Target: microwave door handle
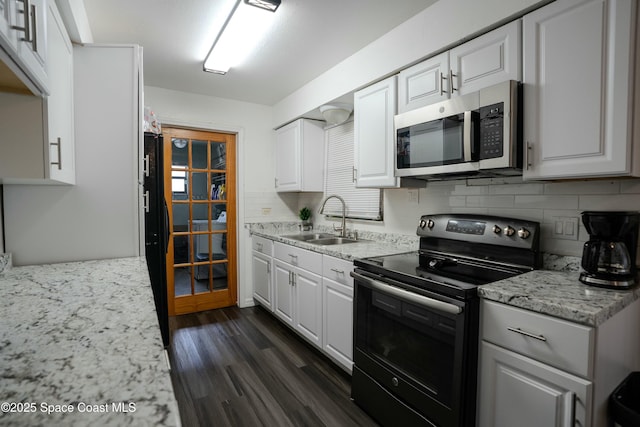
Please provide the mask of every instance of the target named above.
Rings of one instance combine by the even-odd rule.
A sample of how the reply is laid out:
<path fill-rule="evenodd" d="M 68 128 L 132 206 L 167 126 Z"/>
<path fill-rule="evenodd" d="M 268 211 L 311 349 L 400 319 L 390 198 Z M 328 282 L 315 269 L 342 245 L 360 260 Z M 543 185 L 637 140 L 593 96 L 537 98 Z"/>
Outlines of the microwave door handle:
<path fill-rule="evenodd" d="M 463 132 L 463 160 L 466 162 L 472 162 L 472 140 L 471 142 L 472 134 L 472 111 L 464 111 Z"/>

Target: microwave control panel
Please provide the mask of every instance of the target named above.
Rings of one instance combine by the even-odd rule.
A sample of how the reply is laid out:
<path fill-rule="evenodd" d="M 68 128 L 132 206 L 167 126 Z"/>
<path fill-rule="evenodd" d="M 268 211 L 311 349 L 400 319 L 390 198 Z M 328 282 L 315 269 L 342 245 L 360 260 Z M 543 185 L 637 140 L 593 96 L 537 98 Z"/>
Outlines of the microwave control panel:
<path fill-rule="evenodd" d="M 480 122 L 479 131 L 479 137 L 480 159 L 498 158 L 503 156 L 504 144 L 503 145 L 504 135 L 504 103 L 500 102 L 492 105 L 484 106 L 479 109 Z"/>

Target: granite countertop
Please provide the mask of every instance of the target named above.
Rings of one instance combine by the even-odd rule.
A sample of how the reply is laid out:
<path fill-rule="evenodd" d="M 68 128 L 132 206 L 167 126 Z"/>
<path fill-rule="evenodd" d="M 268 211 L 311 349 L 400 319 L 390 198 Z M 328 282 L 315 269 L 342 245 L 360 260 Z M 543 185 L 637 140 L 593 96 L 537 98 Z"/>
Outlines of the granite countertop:
<path fill-rule="evenodd" d="M 489 284 L 480 286 L 477 291 L 480 297 L 585 325 L 597 327 L 635 301 L 640 297 L 640 286 L 630 290 L 612 290 L 588 286 L 579 281 L 580 258 L 547 254 L 543 254 L 543 269 L 535 271 Z M 360 237 L 367 242 L 327 246 L 315 245 L 287 238 L 286 235 L 299 234 L 297 223 L 256 223 L 247 225 L 251 234 L 299 247 L 348 260 L 360 258 L 387 255 L 418 250 L 419 238 L 414 236 L 374 233 L 360 233 Z M 330 229 L 321 227 L 312 232 L 334 232 Z"/>
<path fill-rule="evenodd" d="M 362 242 L 333 245 L 318 245 L 288 238 L 287 235 L 300 234 L 297 223 L 286 224 L 272 223 L 255 223 L 247 225 L 252 235 L 261 236 L 279 242 L 350 261 L 357 258 L 373 257 L 415 251 L 419 249 L 419 237 L 411 236 L 395 234 L 360 232 L 358 238 Z M 319 227 L 307 233 L 337 233 L 328 227 Z"/>
<path fill-rule="evenodd" d="M 579 281 L 579 272 L 573 271 L 534 270 L 534 271 L 511 278 L 480 286 L 477 291 L 482 298 L 499 302 L 540 313 L 549 315 L 589 326 L 597 327 L 620 311 L 640 298 L 640 286 L 630 290 L 613 290 L 588 286 Z"/>
<path fill-rule="evenodd" d="M 0 363 L 2 367 L 0 390 L 3 409 L 0 421 L 1 425 L 114 426 L 171 426 L 180 424 L 179 417 L 159 328 L 145 259 L 129 258 L 33 266 L 15 267 L 0 274 L 0 310 L 3 314 L 0 329 Z"/>

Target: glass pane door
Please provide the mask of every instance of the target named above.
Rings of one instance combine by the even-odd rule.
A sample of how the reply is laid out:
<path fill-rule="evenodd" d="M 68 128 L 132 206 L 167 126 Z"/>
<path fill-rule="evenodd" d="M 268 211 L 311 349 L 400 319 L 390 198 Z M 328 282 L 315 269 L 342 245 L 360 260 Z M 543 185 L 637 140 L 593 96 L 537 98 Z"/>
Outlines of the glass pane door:
<path fill-rule="evenodd" d="M 171 240 L 168 264 L 168 282 L 173 282 L 174 315 L 236 304 L 235 265 L 235 203 L 230 203 L 235 200 L 235 135 L 165 128 L 165 152 L 170 151 L 169 162 L 165 163 L 166 175 L 171 182 L 164 187 L 170 189 L 171 210 Z"/>

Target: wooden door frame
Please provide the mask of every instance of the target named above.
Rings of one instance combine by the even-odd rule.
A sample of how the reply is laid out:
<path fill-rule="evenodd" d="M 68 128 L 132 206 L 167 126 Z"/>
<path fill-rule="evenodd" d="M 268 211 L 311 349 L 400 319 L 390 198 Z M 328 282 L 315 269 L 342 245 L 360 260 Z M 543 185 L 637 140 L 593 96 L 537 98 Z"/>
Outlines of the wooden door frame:
<path fill-rule="evenodd" d="M 225 200 L 225 206 L 233 206 L 235 212 L 227 217 L 227 236 L 233 236 L 232 240 L 227 238 L 227 292 L 212 292 L 213 300 L 203 303 L 197 301 L 195 296 L 175 297 L 175 287 L 167 286 L 168 307 L 169 315 L 172 316 L 217 308 L 222 306 L 237 305 L 239 284 L 238 276 L 239 268 L 238 233 L 237 228 L 238 216 L 238 164 L 237 160 L 238 148 L 238 134 L 233 132 L 205 129 L 198 129 L 186 126 L 172 125 L 164 125 L 174 133 L 187 132 L 191 133 L 190 140 L 205 140 L 216 141 L 209 137 L 211 133 L 226 135 L 233 138 L 233 150 L 227 150 L 226 168 L 233 164 L 234 172 L 226 174 L 226 180 L 227 188 L 233 188 Z M 169 138 L 165 138 L 164 171 L 170 173 L 172 168 L 171 145 Z M 167 283 L 173 283 L 173 276 L 174 270 L 173 263 L 167 263 Z M 170 227 L 170 233 L 168 253 L 173 254 L 174 246 L 173 227 Z M 171 205 L 172 195 L 170 186 L 165 186 L 165 198 Z M 173 224 L 173 210 L 169 208 L 169 224 Z"/>

